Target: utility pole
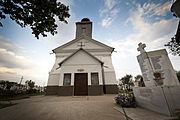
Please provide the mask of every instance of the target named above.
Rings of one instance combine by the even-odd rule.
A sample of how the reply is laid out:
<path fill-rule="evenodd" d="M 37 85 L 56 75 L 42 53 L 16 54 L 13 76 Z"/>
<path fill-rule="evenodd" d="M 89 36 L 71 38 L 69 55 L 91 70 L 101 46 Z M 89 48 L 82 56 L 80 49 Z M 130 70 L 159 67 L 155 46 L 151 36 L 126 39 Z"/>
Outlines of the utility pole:
<path fill-rule="evenodd" d="M 21 85 L 23 78 L 23 76 L 22 76 L 19 84 Z"/>
<path fill-rule="evenodd" d="M 19 85 L 19 90 L 21 88 L 21 84 L 23 79 L 23 77 L 22 75 Z"/>

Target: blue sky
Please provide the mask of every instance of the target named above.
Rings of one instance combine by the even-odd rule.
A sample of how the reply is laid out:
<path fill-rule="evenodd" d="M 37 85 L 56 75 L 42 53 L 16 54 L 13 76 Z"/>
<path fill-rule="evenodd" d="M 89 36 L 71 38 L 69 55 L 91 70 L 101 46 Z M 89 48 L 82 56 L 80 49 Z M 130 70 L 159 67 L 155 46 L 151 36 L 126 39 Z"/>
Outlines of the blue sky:
<path fill-rule="evenodd" d="M 93 38 L 110 46 L 114 47 L 116 52 L 113 53 L 112 58 L 113 64 L 116 72 L 117 80 L 127 74 L 131 74 L 134 76 L 141 73 L 136 57 L 140 53 L 137 51 L 138 43 L 140 42 L 145 43 L 147 47 L 145 48 L 147 52 L 148 51 L 156 50 L 165 48 L 164 46 L 176 32 L 178 21 L 176 17 L 175 19 L 170 11 L 170 7 L 173 1 L 163 0 L 94 0 L 61 0 L 62 2 L 70 7 L 70 12 L 71 16 L 68 20 L 68 24 L 61 23 L 57 21 L 58 27 L 58 33 L 54 36 L 48 34 L 48 37 L 45 38 L 41 37 L 38 41 L 31 33 L 31 29 L 27 27 L 28 28 L 22 28 L 13 21 L 8 18 L 2 21 L 4 26 L 0 30 L 0 80 L 20 81 L 21 76 L 24 76 L 24 80 L 33 80 L 39 85 L 47 85 L 48 73 L 51 69 L 53 65 L 55 60 L 55 56 L 48 54 L 52 52 L 51 50 L 75 38 L 75 22 L 79 21 L 83 18 L 88 17 L 93 23 Z M 180 70 L 180 57 L 169 54 L 169 56 L 175 70 Z"/>

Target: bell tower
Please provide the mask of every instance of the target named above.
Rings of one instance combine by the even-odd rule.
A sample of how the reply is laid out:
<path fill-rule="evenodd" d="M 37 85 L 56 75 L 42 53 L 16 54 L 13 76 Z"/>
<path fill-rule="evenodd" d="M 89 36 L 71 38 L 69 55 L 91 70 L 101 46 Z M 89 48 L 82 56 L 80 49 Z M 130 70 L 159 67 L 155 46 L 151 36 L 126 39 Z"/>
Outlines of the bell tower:
<path fill-rule="evenodd" d="M 84 18 L 80 21 L 82 22 L 76 22 L 76 38 L 81 37 L 79 36 L 85 35 L 91 38 L 92 38 L 92 23 L 88 18 Z"/>

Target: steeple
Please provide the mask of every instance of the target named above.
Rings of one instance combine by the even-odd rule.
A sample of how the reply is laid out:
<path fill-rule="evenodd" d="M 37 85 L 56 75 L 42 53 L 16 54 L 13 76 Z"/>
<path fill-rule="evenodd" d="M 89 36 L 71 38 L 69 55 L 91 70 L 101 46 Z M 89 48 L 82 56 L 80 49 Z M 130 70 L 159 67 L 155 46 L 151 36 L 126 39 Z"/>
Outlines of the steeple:
<path fill-rule="evenodd" d="M 88 18 L 84 18 L 80 21 L 82 22 L 76 22 L 76 38 L 81 37 L 79 36 L 85 35 L 91 38 L 92 38 L 92 23 Z"/>

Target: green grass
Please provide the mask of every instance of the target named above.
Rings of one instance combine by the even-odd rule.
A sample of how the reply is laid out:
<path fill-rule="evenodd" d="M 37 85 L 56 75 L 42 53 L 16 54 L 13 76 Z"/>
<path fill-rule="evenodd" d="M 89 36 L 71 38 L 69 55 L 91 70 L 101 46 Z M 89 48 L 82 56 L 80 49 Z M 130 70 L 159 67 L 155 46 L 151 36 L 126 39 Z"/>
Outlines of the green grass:
<path fill-rule="evenodd" d="M 16 103 L 2 103 L 4 104 L 0 103 L 0 109 L 5 108 L 11 106 L 16 105 Z"/>
<path fill-rule="evenodd" d="M 22 95 L 13 96 L 12 98 L 12 96 L 4 97 L 0 98 L 0 101 L 5 101 L 16 100 L 23 99 L 30 98 L 30 96 L 44 95 L 45 95 L 45 92 L 40 92 L 42 93 L 35 93 Z"/>
<path fill-rule="evenodd" d="M 45 92 L 42 92 L 38 93 L 28 94 L 28 96 L 36 96 L 41 95 L 45 95 Z"/>

